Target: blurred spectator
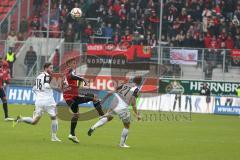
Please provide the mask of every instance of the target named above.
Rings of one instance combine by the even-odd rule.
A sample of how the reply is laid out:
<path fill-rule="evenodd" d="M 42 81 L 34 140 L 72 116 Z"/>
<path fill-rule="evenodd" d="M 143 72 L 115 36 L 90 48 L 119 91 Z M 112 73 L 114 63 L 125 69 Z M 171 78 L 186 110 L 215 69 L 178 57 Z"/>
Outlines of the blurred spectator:
<path fill-rule="evenodd" d="M 37 55 L 35 51 L 34 51 L 32 46 L 31 45 L 25 56 L 24 63 L 27 67 L 27 70 L 26 74 L 27 76 L 34 65 L 37 59 Z"/>
<path fill-rule="evenodd" d="M 228 18 L 228 19 L 232 19 L 234 10 L 235 10 L 236 0 L 224 0 L 222 1 L 222 5 L 223 9 L 222 7 L 223 12 L 222 12 L 224 16 Z"/>
<path fill-rule="evenodd" d="M 234 42 L 230 35 L 229 34 L 225 42 L 226 44 L 226 48 L 229 49 L 233 49 L 234 47 Z"/>
<path fill-rule="evenodd" d="M 34 13 L 39 14 L 40 12 L 41 6 L 44 1 L 42 0 L 33 0 L 33 9 Z"/>
<path fill-rule="evenodd" d="M 17 38 L 18 36 L 18 41 L 24 41 L 24 35 L 22 33 L 18 33 Z"/>
<path fill-rule="evenodd" d="M 7 38 L 8 46 L 9 48 L 14 49 L 15 49 L 15 45 L 18 40 L 17 36 L 15 31 L 11 31 L 8 36 Z"/>
<path fill-rule="evenodd" d="M 149 39 L 144 41 L 149 41 L 154 34 L 158 41 L 159 36 L 160 10 L 161 6 L 160 1 L 156 0 L 127 0 L 110 0 L 106 1 L 100 0 L 94 0 L 90 1 L 82 0 L 77 1 L 69 0 L 61 0 L 57 1 L 54 1 L 52 6 L 58 10 L 59 27 L 61 31 L 68 32 L 67 35 L 70 34 L 67 26 L 72 23 L 74 27 L 71 32 L 77 34 L 74 40 L 83 39 L 83 42 L 91 42 L 90 36 L 108 36 L 117 41 L 118 38 L 113 37 L 125 37 L 125 29 L 129 30 L 130 35 L 136 31 L 141 35 Z M 169 40 L 169 45 L 184 47 L 212 47 L 210 44 L 210 37 L 215 36 L 219 47 L 220 42 L 226 41 L 229 34 L 234 42 L 234 48 L 239 47 L 240 45 L 238 33 L 239 33 L 238 28 L 240 16 L 240 6 L 236 0 L 219 0 L 215 1 L 205 0 L 188 0 L 184 1 L 168 0 L 164 0 L 162 24 L 162 37 Z M 77 23 L 68 14 L 73 7 L 80 7 L 83 12 L 83 18 L 79 19 L 83 22 Z M 37 19 L 33 19 L 31 25 L 34 30 L 38 30 L 40 26 Z M 33 5 L 38 6 L 43 3 L 39 0 L 35 0 Z M 190 44 L 186 44 L 191 40 L 194 40 Z M 44 11 L 47 6 L 42 7 Z M 151 33 L 148 37 L 147 31 Z M 69 41 L 70 36 L 67 36 L 68 40 Z M 204 44 L 203 46 L 202 40 L 204 40 Z M 108 25 L 111 25 L 110 30 Z M 227 44 L 225 48 L 229 47 Z"/>
<path fill-rule="evenodd" d="M 111 24 L 109 24 L 111 23 L 107 24 L 107 26 L 103 28 L 103 35 L 104 37 L 108 37 L 112 38 L 113 34 L 113 29 Z"/>
<path fill-rule="evenodd" d="M 202 95 L 206 96 L 207 109 L 206 110 L 207 113 L 210 113 L 210 106 L 209 105 L 211 101 L 211 91 L 207 83 L 204 83 L 200 90 L 200 95 Z"/>
<path fill-rule="evenodd" d="M 85 42 L 89 43 L 91 38 L 89 37 L 91 36 L 95 33 L 94 32 L 91 25 L 89 23 L 85 29 L 84 30 L 84 34 L 83 32 L 84 36 L 84 42 Z"/>
<path fill-rule="evenodd" d="M 26 17 L 23 17 L 20 23 L 20 28 L 19 32 L 23 34 L 27 33 L 28 31 L 28 19 L 27 21 Z"/>
<path fill-rule="evenodd" d="M 13 48 L 9 48 L 9 49 L 6 55 L 6 58 L 5 58 L 8 63 L 10 71 L 11 79 L 13 76 L 13 65 L 16 59 L 16 56 L 12 49 Z"/>
<path fill-rule="evenodd" d="M 125 36 L 124 34 L 121 38 L 121 40 L 124 44 L 124 42 L 128 42 L 128 43 L 132 42 L 132 36 L 129 32 L 129 30 L 125 30 Z"/>
<path fill-rule="evenodd" d="M 59 67 L 60 64 L 60 54 L 58 49 L 55 49 L 55 51 L 53 59 L 53 70 L 56 72 L 60 71 L 59 70 L 60 65 Z"/>
<path fill-rule="evenodd" d="M 204 44 L 206 48 L 210 48 L 210 45 L 212 38 L 209 32 L 208 32 L 204 38 Z"/>
<path fill-rule="evenodd" d="M 141 36 L 138 31 L 135 31 L 133 34 L 132 41 L 134 45 L 136 45 L 140 44 L 141 38 Z M 150 39 L 149 40 L 150 42 Z"/>
<path fill-rule="evenodd" d="M 32 20 L 30 25 L 33 30 L 40 30 L 40 20 L 38 16 L 34 16 L 34 18 Z"/>
<path fill-rule="evenodd" d="M 71 44 L 75 41 L 74 37 L 75 39 L 75 35 L 73 27 L 71 23 L 70 22 L 66 31 L 65 30 L 65 35 L 64 35 L 66 43 L 67 42 L 65 46 L 66 48 L 66 50 L 72 50 L 73 46 L 73 44 Z"/>
<path fill-rule="evenodd" d="M 114 36 L 113 36 L 112 40 L 114 44 L 119 44 L 121 42 L 121 38 L 119 34 L 119 32 L 114 32 Z"/>

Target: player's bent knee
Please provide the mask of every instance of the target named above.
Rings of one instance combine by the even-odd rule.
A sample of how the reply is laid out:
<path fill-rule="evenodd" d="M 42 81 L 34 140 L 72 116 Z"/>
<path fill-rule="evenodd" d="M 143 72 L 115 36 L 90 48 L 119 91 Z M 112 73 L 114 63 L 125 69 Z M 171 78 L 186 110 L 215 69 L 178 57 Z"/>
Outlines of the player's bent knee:
<path fill-rule="evenodd" d="M 32 123 L 30 124 L 34 125 L 38 124 L 39 120 L 40 120 L 41 116 L 36 116 L 35 118 L 34 116 Z"/>
<path fill-rule="evenodd" d="M 131 128 L 130 127 L 130 123 L 124 123 L 124 127 L 127 129 Z"/>
<path fill-rule="evenodd" d="M 7 98 L 5 97 L 2 98 L 2 103 L 7 103 Z"/>
<path fill-rule="evenodd" d="M 34 125 L 38 124 L 38 120 L 34 121 L 30 124 Z"/>
<path fill-rule="evenodd" d="M 74 113 L 73 116 L 73 118 L 78 119 L 79 117 L 79 113 Z"/>
<path fill-rule="evenodd" d="M 77 116 L 73 116 L 71 120 L 71 122 L 77 122 L 79 117 Z"/>
<path fill-rule="evenodd" d="M 110 121 L 114 118 L 111 116 L 109 116 L 107 117 L 108 121 Z"/>
<path fill-rule="evenodd" d="M 51 116 L 51 120 L 56 120 L 57 118 L 57 116 L 53 116 L 52 118 Z"/>
<path fill-rule="evenodd" d="M 100 102 L 99 98 L 95 95 L 93 95 L 93 102 Z"/>

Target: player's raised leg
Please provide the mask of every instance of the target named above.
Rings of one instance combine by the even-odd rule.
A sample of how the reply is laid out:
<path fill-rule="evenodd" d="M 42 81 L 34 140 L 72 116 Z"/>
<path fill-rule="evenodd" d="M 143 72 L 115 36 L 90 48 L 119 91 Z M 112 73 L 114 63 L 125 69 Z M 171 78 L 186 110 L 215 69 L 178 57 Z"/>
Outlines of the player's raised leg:
<path fill-rule="evenodd" d="M 38 124 L 38 123 L 41 118 L 44 111 L 43 106 L 42 106 L 39 104 L 35 103 L 35 111 L 33 113 L 33 117 L 23 117 L 19 115 L 16 119 L 13 126 L 14 126 L 22 122 L 32 125 L 34 125 Z"/>
<path fill-rule="evenodd" d="M 99 115 L 99 116 L 103 116 L 104 114 L 103 109 L 102 111 L 101 101 L 97 99 L 95 95 L 94 96 L 94 97 L 92 101 L 93 101 L 93 104 Z"/>
<path fill-rule="evenodd" d="M 39 121 L 41 118 L 41 116 L 37 116 L 33 118 L 31 117 L 24 117 L 18 116 L 15 121 L 16 122 L 15 125 L 22 122 L 33 125 L 36 125 Z"/>
<path fill-rule="evenodd" d="M 88 136 L 91 136 L 95 129 L 96 129 L 102 126 L 113 119 L 113 118 L 110 114 L 106 113 L 106 115 L 101 118 L 100 119 L 100 120 L 95 123 L 89 130 L 88 132 Z"/>

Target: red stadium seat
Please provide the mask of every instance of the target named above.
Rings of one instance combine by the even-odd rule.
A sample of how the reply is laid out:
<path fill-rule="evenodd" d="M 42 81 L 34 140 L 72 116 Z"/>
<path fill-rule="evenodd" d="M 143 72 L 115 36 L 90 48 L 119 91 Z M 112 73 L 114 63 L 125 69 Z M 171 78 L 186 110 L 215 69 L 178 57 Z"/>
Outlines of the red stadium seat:
<path fill-rule="evenodd" d="M 5 7 L 8 6 L 8 1 L 6 0 L 1 0 L 2 2 L 1 1 L 1 6 Z"/>
<path fill-rule="evenodd" d="M 8 2 L 9 6 L 11 6 L 12 7 L 15 3 L 15 1 L 10 1 Z"/>
<path fill-rule="evenodd" d="M 4 8 L 0 6 L 0 14 L 3 14 L 4 12 Z"/>
<path fill-rule="evenodd" d="M 4 7 L 4 13 L 6 13 L 10 11 L 11 7 Z"/>
<path fill-rule="evenodd" d="M 1 14 L 0 17 L 0 22 L 5 16 L 5 14 Z"/>
<path fill-rule="evenodd" d="M 14 0 L 1 0 L 1 2 L 0 6 L 7 7 L 12 7 L 16 1 Z"/>

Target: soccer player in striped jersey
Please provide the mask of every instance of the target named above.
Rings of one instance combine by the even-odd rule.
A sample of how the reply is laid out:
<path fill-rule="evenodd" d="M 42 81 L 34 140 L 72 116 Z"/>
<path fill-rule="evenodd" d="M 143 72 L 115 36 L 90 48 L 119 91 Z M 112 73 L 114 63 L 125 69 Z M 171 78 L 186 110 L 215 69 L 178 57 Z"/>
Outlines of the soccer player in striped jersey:
<path fill-rule="evenodd" d="M 102 126 L 113 119 L 113 115 L 118 115 L 121 120 L 122 120 L 124 127 L 122 131 L 119 147 L 127 148 L 130 146 L 126 145 L 126 141 L 128 134 L 130 126 L 130 112 L 128 108 L 129 105 L 132 105 L 134 113 L 139 121 L 141 119 L 140 115 L 137 110 L 136 105 L 136 99 L 138 96 L 139 88 L 137 87 L 141 85 L 142 79 L 140 76 L 138 76 L 134 78 L 132 83 L 126 83 L 117 88 L 114 92 L 109 92 L 106 97 L 105 96 L 102 102 L 103 102 L 109 97 L 113 94 L 113 99 L 111 103 L 111 105 L 109 109 L 105 115 L 101 117 L 101 119 L 90 128 L 87 135 L 91 136 L 94 131 L 95 130 L 99 127 Z"/>
<path fill-rule="evenodd" d="M 50 117 L 52 122 L 51 124 L 51 128 L 52 132 L 51 141 L 55 141 L 59 142 L 61 141 L 57 136 L 58 125 L 57 114 L 56 102 L 55 102 L 53 94 L 53 90 L 51 86 L 50 85 L 51 79 L 51 75 L 53 71 L 53 65 L 50 63 L 45 63 L 44 66 L 44 72 L 40 73 L 37 77 L 35 82 L 35 86 L 33 88 L 34 93 L 35 91 L 36 97 L 35 106 L 35 110 L 33 114 L 33 117 L 24 117 L 18 116 L 16 120 L 16 124 L 20 122 L 24 122 L 28 124 L 35 125 L 38 123 L 44 112 L 48 113 Z"/>

